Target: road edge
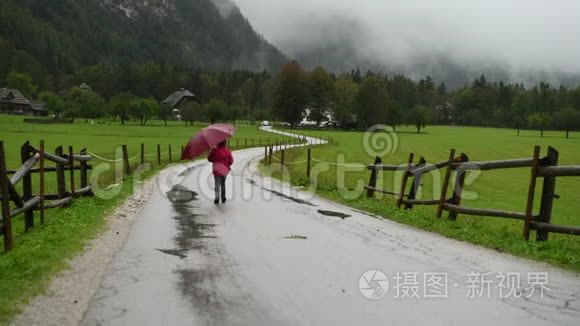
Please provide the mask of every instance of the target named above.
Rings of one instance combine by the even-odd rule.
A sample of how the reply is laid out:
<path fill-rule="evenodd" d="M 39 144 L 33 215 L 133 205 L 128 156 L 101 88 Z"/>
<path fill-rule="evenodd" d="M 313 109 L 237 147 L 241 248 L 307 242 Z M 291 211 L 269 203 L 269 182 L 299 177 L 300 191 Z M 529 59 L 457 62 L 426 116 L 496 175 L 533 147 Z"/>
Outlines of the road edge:
<path fill-rule="evenodd" d="M 91 299 L 99 288 L 104 274 L 107 270 L 114 256 L 124 245 L 135 221 L 145 204 L 151 196 L 157 184 L 161 171 L 141 184 L 139 189 L 135 190 L 134 194 L 113 210 L 106 218 L 106 229 L 94 239 L 89 241 L 83 252 L 67 262 L 70 268 L 54 276 L 50 281 L 45 293 L 30 299 L 28 303 L 23 307 L 22 311 L 13 318 L 9 325 L 56 325 L 78 325 L 82 320 Z"/>

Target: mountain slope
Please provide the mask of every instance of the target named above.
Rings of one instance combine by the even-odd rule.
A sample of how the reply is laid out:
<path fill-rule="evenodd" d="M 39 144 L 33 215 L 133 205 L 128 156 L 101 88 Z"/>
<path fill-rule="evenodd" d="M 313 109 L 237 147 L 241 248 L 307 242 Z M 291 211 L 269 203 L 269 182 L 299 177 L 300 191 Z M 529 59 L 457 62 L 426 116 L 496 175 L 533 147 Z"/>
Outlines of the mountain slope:
<path fill-rule="evenodd" d="M 222 0 L 216 4 L 210 0 L 53 0 L 48 3 L 44 0 L 0 0 L 0 61 L 9 63 L 0 66 L 0 81 L 9 70 L 29 72 L 39 84 L 50 84 L 79 67 L 100 63 L 120 65 L 150 61 L 213 70 L 240 68 L 255 70 L 277 70 L 286 60 L 285 56 L 256 33 L 237 8 L 224 12 Z"/>

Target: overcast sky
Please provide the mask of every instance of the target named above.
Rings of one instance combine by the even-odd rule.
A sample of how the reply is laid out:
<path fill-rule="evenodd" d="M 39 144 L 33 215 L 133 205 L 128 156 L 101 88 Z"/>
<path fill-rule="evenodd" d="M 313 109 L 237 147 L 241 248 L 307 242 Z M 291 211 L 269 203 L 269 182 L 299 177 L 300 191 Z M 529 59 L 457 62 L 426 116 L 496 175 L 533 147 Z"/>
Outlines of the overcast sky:
<path fill-rule="evenodd" d="M 306 48 L 335 39 L 344 38 L 354 40 L 357 51 L 366 58 L 385 64 L 403 66 L 411 64 L 416 60 L 426 60 L 434 54 L 441 54 L 453 61 L 468 65 L 502 64 L 507 69 L 520 70 L 527 69 L 580 73 L 580 0 L 342 0 L 234 0 L 259 33 L 291 57 Z"/>

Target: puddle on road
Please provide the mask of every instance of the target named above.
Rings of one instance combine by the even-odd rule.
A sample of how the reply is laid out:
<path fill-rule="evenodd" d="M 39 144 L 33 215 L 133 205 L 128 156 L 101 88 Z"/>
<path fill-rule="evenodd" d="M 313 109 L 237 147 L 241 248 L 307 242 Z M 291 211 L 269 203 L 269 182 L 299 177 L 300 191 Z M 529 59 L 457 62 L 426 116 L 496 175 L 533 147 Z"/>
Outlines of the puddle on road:
<path fill-rule="evenodd" d="M 168 255 L 175 256 L 183 260 L 187 258 L 186 252 L 185 250 L 169 249 L 156 249 L 160 252 Z"/>
<path fill-rule="evenodd" d="M 299 235 L 290 235 L 292 236 L 284 237 L 284 239 L 301 240 L 305 240 L 309 239 L 305 236 Z"/>
<path fill-rule="evenodd" d="M 198 199 L 198 193 L 197 193 L 186 188 L 182 186 L 175 186 L 172 190 L 166 193 L 166 197 L 174 204 L 181 204 L 188 203 L 194 201 Z"/>
<path fill-rule="evenodd" d="M 173 207 L 172 217 L 175 221 L 176 233 L 174 240 L 176 249 L 157 249 L 159 252 L 186 260 L 190 252 L 200 255 L 209 259 L 222 259 L 223 256 L 219 242 L 211 239 L 216 239 L 215 230 L 217 225 L 199 212 L 198 194 L 193 191 L 182 186 L 176 186 L 167 195 Z M 175 270 L 177 277 L 176 288 L 186 301 L 191 302 L 191 307 L 197 311 L 199 315 L 211 317 L 211 320 L 224 320 L 223 316 L 225 312 L 223 301 L 215 290 L 222 276 L 219 269 L 214 268 L 224 264 L 219 261 L 212 263 L 207 263 L 196 262 L 196 269 L 182 268 Z"/>
<path fill-rule="evenodd" d="M 296 203 L 310 206 L 314 207 L 318 206 L 308 201 L 287 195 L 281 192 L 269 189 L 263 187 L 259 187 L 263 190 L 271 193 L 279 197 L 290 200 Z M 257 186 L 258 185 L 255 180 L 250 179 L 246 179 L 247 182 L 253 185 Z"/>
<path fill-rule="evenodd" d="M 203 164 L 199 164 L 194 166 L 193 166 L 186 169 L 179 174 L 180 177 L 184 177 L 186 176 L 195 170 L 205 165 Z"/>
<path fill-rule="evenodd" d="M 344 213 L 332 211 L 326 210 L 318 210 L 318 213 L 322 214 L 322 215 L 334 217 L 338 217 L 344 220 L 345 219 L 350 217 L 352 216 Z"/>
<path fill-rule="evenodd" d="M 315 207 L 316 205 L 310 202 L 297 198 L 290 196 L 287 195 L 277 191 L 267 189 L 263 189 L 270 192 L 279 197 L 293 201 L 293 202 L 305 205 L 307 205 Z"/>

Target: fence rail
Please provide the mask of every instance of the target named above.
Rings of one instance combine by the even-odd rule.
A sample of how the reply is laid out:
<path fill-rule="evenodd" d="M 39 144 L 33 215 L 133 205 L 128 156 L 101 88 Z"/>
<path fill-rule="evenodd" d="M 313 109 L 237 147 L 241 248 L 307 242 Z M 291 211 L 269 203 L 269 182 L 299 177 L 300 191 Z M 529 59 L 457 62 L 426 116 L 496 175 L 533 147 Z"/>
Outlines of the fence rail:
<path fill-rule="evenodd" d="M 455 220 L 459 214 L 489 217 L 497 217 L 524 221 L 524 238 L 529 241 L 530 231 L 536 230 L 536 241 L 547 241 L 549 232 L 576 235 L 580 235 L 580 227 L 574 226 L 555 225 L 551 223 L 553 200 L 558 197 L 555 193 L 556 178 L 580 176 L 580 165 L 558 166 L 558 152 L 553 148 L 549 146 L 547 156 L 539 158 L 540 146 L 535 146 L 533 158 L 526 158 L 478 162 L 470 161 L 465 153 L 455 158 L 455 150 L 451 149 L 448 161 L 428 165 L 423 157 L 416 165 L 412 164 L 414 154 L 410 154 L 408 163 L 404 165 L 383 165 L 380 158 L 376 158 L 375 164 L 367 166 L 371 173 L 369 184 L 366 188 L 368 197 L 373 197 L 375 192 L 396 196 L 399 209 L 404 203 L 406 209 L 412 209 L 414 205 L 438 205 L 437 217 L 441 218 L 444 211 L 449 213 L 449 219 Z M 531 168 L 531 175 L 525 212 L 517 212 L 485 208 L 468 207 L 461 205 L 462 194 L 465 182 L 466 174 L 470 171 L 485 171 L 515 168 Z M 421 184 L 421 179 L 424 174 L 439 169 L 446 169 L 441 190 L 441 196 L 439 200 L 417 200 L 415 196 Z M 377 189 L 376 184 L 377 175 L 375 171 L 404 171 L 401 190 L 397 192 Z M 540 206 L 538 215 L 533 213 L 536 185 L 538 177 L 544 179 Z M 447 197 L 448 189 L 451 184 L 451 178 L 453 170 L 457 172 L 452 189 L 452 195 Z M 408 181 L 412 176 L 413 182 L 408 194 L 405 194 Z"/>
<path fill-rule="evenodd" d="M 533 157 L 512 159 L 486 161 L 482 162 L 470 161 L 468 156 L 464 152 L 457 156 L 455 149 L 451 149 L 448 160 L 430 164 L 423 156 L 414 164 L 415 154 L 411 152 L 407 162 L 399 165 L 389 164 L 384 164 L 380 157 L 376 157 L 373 164 L 360 166 L 370 171 L 369 185 L 364 186 L 368 197 L 373 197 L 377 193 L 394 196 L 397 200 L 397 208 L 412 209 L 415 205 L 432 206 L 437 206 L 437 217 L 441 218 L 444 212 L 448 212 L 448 218 L 455 221 L 459 214 L 520 220 L 524 222 L 524 239 L 529 240 L 531 230 L 536 231 L 536 241 L 547 241 L 549 233 L 559 233 L 573 235 L 580 235 L 580 227 L 576 226 L 556 225 L 551 222 L 553 203 L 554 199 L 559 197 L 555 193 L 555 186 L 557 177 L 575 177 L 580 176 L 580 165 L 558 165 L 558 153 L 555 148 L 549 147 L 546 157 L 540 157 L 540 146 L 535 146 Z M 469 207 L 461 204 L 467 174 L 471 171 L 486 171 L 510 169 L 516 168 L 531 168 L 531 173 L 526 206 L 523 212 L 485 208 Z M 416 197 L 422 184 L 422 177 L 426 174 L 438 170 L 445 170 L 439 199 L 417 199 Z M 380 171 L 402 172 L 401 190 L 389 190 L 378 188 L 377 183 Z M 538 213 L 534 213 L 534 203 L 537 178 L 543 178 L 543 185 Z M 325 162 L 313 158 L 309 147 L 306 163 L 307 178 L 311 178 L 311 162 Z M 265 165 L 272 165 L 273 151 L 272 147 L 265 147 Z M 297 164 L 301 162 L 284 162 L 284 147 L 278 148 L 281 152 L 281 159 L 277 159 L 281 164 L 283 169 L 285 164 Z M 452 181 L 452 173 L 456 171 L 456 176 Z"/>
<path fill-rule="evenodd" d="M 70 204 L 74 198 L 92 195 L 92 189 L 88 181 L 88 171 L 93 168 L 87 163 L 92 160 L 91 156 L 86 154 L 86 149 L 81 150 L 79 154 L 74 154 L 71 146 L 65 155 L 62 146 L 56 147 L 55 154 L 47 153 L 44 149 L 44 144 L 43 140 L 39 149 L 27 142 L 20 147 L 21 165 L 19 169 L 7 170 L 6 165 L 6 159 L 4 143 L 0 141 L 0 198 L 2 209 L 0 217 L 0 232 L 4 237 L 4 246 L 6 251 L 12 250 L 13 244 L 12 219 L 24 214 L 25 229 L 28 230 L 35 226 L 34 211 L 40 211 L 41 223 L 44 223 L 44 210 L 64 206 Z M 56 173 L 57 194 L 45 194 L 45 173 Z M 40 174 L 40 194 L 33 194 L 32 174 Z M 79 188 L 75 188 L 75 171 L 80 171 Z M 70 174 L 67 192 L 66 174 L 68 170 Z M 54 167 L 45 167 L 46 162 L 54 163 Z M 21 194 L 16 187 L 21 185 Z M 37 163 L 41 166 L 36 167 Z"/>
<path fill-rule="evenodd" d="M 50 153 L 44 150 L 44 141 L 40 142 L 39 148 L 32 146 L 28 141 L 20 148 L 21 166 L 16 169 L 7 169 L 4 143 L 0 140 L 0 200 L 2 211 L 0 215 L 0 233 L 4 238 L 4 246 L 6 251 L 12 250 L 13 244 L 12 219 L 24 214 L 25 229 L 28 230 L 35 226 L 34 212 L 40 212 L 40 223 L 44 225 L 44 214 L 46 210 L 70 205 L 76 198 L 93 195 L 93 189 L 89 182 L 89 172 L 93 167 L 92 162 L 97 161 L 122 164 L 124 176 L 129 176 L 136 168 L 140 164 L 157 162 L 158 167 L 166 162 L 170 163 L 179 160 L 175 157 L 175 147 L 168 145 L 162 152 L 162 146 L 157 144 L 154 152 L 146 154 L 146 144 L 142 143 L 136 155 L 130 158 L 128 145 L 122 145 L 122 156 L 117 158 L 107 158 L 91 153 L 84 149 L 77 153 L 73 152 L 73 148 L 69 145 L 66 152 L 64 147 L 60 146 L 55 149 L 54 153 Z M 301 145 L 305 139 L 293 139 L 293 140 L 274 138 L 262 139 L 244 138 L 230 140 L 229 144 L 234 149 L 238 149 L 262 146 L 283 148 L 292 145 Z M 45 194 L 45 176 L 48 172 L 55 175 L 57 193 Z M 40 174 L 39 194 L 33 194 L 32 174 Z M 76 181 L 76 171 L 81 176 Z M 184 151 L 182 145 L 180 154 Z M 52 162 L 52 166 L 45 165 Z"/>

